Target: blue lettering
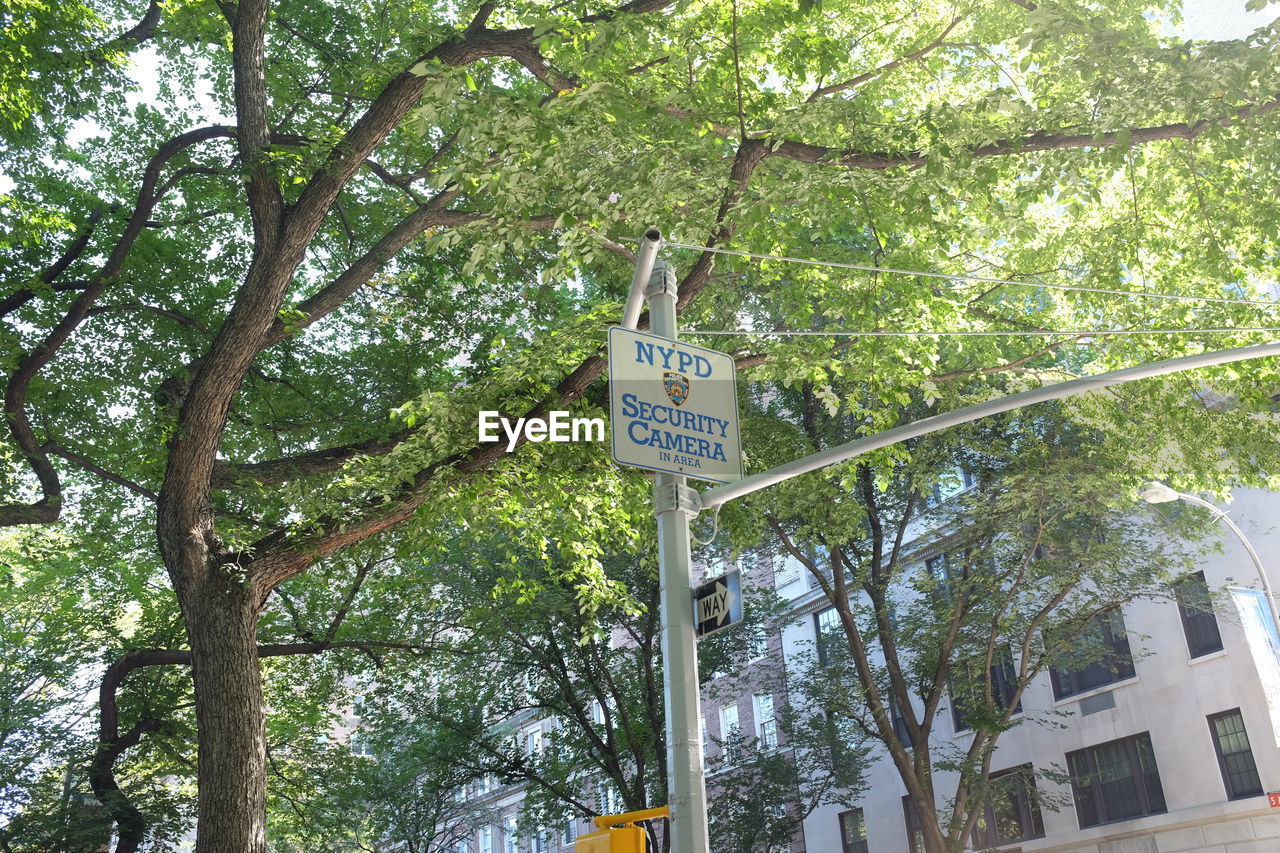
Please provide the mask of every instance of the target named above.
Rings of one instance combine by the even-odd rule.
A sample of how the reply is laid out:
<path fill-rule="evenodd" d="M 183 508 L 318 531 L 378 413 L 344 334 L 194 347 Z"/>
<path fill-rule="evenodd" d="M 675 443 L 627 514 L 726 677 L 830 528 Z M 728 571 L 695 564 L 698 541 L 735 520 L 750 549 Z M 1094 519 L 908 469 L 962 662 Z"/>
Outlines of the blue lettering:
<path fill-rule="evenodd" d="M 621 411 L 625 417 L 633 418 L 637 416 L 637 398 L 635 394 L 629 392 L 623 394 L 622 399 L 623 406 Z"/>
<path fill-rule="evenodd" d="M 640 421 L 634 420 L 629 423 L 627 428 L 630 439 L 635 443 L 641 445 L 649 445 L 649 438 L 642 435 L 637 435 L 636 428 L 640 427 L 643 432 L 644 424 Z"/>
<path fill-rule="evenodd" d="M 636 355 L 636 363 L 645 363 L 653 365 L 654 361 L 654 345 L 636 339 L 637 354 Z"/>

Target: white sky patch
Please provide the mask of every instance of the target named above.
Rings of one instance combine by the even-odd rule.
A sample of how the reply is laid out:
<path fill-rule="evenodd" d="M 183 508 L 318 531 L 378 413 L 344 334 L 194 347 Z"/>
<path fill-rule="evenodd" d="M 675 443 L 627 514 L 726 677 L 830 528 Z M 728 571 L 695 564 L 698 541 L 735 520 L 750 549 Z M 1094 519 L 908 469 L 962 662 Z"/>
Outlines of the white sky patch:
<path fill-rule="evenodd" d="M 1185 0 L 1183 7 L 1184 23 L 1174 31 L 1180 36 L 1187 39 L 1221 41 L 1243 39 L 1258 28 L 1271 22 L 1280 12 L 1280 7 L 1274 1 L 1261 10 L 1245 11 L 1245 0 Z"/>

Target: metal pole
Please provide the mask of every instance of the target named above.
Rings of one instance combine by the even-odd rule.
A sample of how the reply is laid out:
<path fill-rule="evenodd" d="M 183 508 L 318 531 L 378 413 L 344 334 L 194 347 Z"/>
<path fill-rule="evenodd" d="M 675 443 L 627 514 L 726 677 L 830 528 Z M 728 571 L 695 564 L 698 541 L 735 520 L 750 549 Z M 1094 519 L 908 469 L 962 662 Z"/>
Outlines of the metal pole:
<path fill-rule="evenodd" d="M 636 262 L 631 289 L 625 305 L 621 324 L 622 328 L 635 330 L 639 320 L 642 302 L 646 295 L 646 290 L 658 251 L 661 245 L 661 235 L 658 229 L 651 228 L 646 231 L 641 240 Z"/>
<path fill-rule="evenodd" d="M 1241 529 L 1230 519 L 1226 512 L 1207 501 L 1191 494 L 1179 492 L 1177 494 L 1179 499 L 1208 509 L 1234 533 L 1244 547 L 1251 559 L 1262 582 L 1272 617 L 1279 632 L 1280 630 L 1280 615 L 1271 585 L 1260 557 Z"/>
<path fill-rule="evenodd" d="M 786 463 L 726 485 L 718 486 L 701 493 L 702 508 L 713 509 L 727 502 L 799 475 L 850 459 L 867 452 L 994 414 L 1009 411 L 1036 403 L 1069 396 L 1130 381 L 1202 367 L 1280 354 L 1280 341 L 1220 351 L 1210 352 L 1133 367 L 1038 388 L 926 418 L 838 446 Z"/>
<path fill-rule="evenodd" d="M 663 665 L 670 817 L 671 853 L 708 853 L 709 841 L 700 717 L 700 699 L 691 571 L 690 517 L 697 515 L 696 492 L 687 486 L 685 476 L 660 473 L 655 478 L 654 499 L 659 545 L 661 643 Z M 655 264 L 645 292 L 650 312 L 650 328 L 654 335 L 678 341 L 676 315 L 677 287 L 673 268 L 663 262 Z"/>

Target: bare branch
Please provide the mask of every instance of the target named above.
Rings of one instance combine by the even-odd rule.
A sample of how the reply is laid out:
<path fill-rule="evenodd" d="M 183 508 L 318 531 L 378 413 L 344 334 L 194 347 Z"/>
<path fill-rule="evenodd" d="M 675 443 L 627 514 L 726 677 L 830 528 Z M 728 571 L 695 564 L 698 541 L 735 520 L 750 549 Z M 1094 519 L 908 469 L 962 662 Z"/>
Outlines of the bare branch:
<path fill-rule="evenodd" d="M 53 442 L 48 442 L 43 446 L 46 452 L 60 457 L 91 473 L 105 480 L 123 486 L 133 492 L 152 501 L 156 501 L 158 497 L 154 492 L 122 476 L 107 470 L 85 458 L 64 448 Z"/>

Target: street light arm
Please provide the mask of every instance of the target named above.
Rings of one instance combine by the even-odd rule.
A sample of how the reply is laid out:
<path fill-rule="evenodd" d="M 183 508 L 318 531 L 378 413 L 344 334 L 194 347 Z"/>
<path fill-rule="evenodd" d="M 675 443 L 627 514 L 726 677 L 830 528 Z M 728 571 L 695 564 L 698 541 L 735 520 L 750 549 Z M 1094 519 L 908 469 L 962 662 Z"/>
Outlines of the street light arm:
<path fill-rule="evenodd" d="M 795 477 L 893 444 L 1000 413 L 1047 401 L 1136 380 L 1193 369 L 1280 354 L 1280 342 L 1263 344 L 1205 353 L 1138 366 L 1046 386 L 929 417 L 791 461 L 732 483 L 712 488 L 701 493 L 702 509 L 713 509 L 735 499 Z"/>
<path fill-rule="evenodd" d="M 1260 556 L 1243 532 L 1225 512 L 1216 506 L 1194 495 L 1183 493 L 1177 493 L 1181 500 L 1201 506 L 1209 510 L 1234 533 L 1243 546 L 1250 557 L 1266 590 L 1268 599 L 1273 599 L 1270 584 Z"/>

